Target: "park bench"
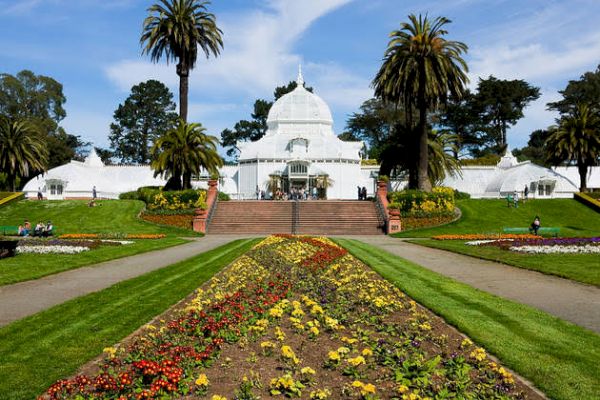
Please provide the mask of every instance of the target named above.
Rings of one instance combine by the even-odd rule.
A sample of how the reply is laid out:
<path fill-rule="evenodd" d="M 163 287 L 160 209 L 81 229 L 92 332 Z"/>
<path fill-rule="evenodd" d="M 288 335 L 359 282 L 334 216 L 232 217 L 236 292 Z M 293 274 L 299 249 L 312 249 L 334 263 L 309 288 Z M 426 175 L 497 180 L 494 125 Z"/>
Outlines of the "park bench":
<path fill-rule="evenodd" d="M 537 230 L 539 235 L 551 235 L 557 237 L 560 232 L 560 228 L 556 227 L 541 227 Z M 511 227 L 503 227 L 503 233 L 518 234 L 532 233 L 529 228 Z"/>
<path fill-rule="evenodd" d="M 18 233 L 18 226 L 0 226 L 0 235 L 4 236 L 11 235 L 17 235 Z"/>

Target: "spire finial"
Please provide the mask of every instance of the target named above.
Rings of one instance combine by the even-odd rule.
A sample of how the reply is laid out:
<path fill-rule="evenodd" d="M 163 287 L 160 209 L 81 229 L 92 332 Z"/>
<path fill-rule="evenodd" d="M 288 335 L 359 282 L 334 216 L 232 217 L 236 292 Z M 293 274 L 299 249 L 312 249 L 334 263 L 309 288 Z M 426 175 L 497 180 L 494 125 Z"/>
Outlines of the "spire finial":
<path fill-rule="evenodd" d="M 301 64 L 299 64 L 298 75 L 297 80 L 296 82 L 298 87 L 303 87 L 304 85 L 304 80 L 302 75 L 302 71 Z"/>

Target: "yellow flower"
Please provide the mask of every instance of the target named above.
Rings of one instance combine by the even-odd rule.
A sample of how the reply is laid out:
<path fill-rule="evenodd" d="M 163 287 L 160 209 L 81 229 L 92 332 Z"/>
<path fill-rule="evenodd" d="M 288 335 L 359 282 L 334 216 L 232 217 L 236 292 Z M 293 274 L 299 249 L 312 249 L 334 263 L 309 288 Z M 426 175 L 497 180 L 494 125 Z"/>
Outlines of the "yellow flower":
<path fill-rule="evenodd" d="M 331 391 L 327 389 L 318 389 L 316 390 L 311 392 L 310 395 L 310 399 L 315 400 L 324 400 L 328 398 L 331 394 Z"/>
<path fill-rule="evenodd" d="M 317 372 L 315 370 L 310 367 L 303 367 L 300 372 L 304 375 L 313 375 Z"/>
<path fill-rule="evenodd" d="M 211 398 L 211 400 L 227 400 L 227 398 L 223 396 L 217 395 L 213 395 Z"/>
<path fill-rule="evenodd" d="M 280 308 L 278 307 L 274 307 L 269 310 L 269 316 L 278 318 L 282 316 L 283 314 L 283 310 Z"/>
<path fill-rule="evenodd" d="M 397 389 L 397 391 L 401 394 L 403 394 L 409 391 L 409 388 L 405 385 L 400 385 Z"/>
<path fill-rule="evenodd" d="M 350 352 L 350 349 L 346 347 L 342 347 L 344 346 L 337 348 L 337 352 L 340 354 L 346 354 Z"/>
<path fill-rule="evenodd" d="M 460 348 L 464 348 L 472 345 L 473 343 L 470 339 L 466 338 L 461 342 Z"/>
<path fill-rule="evenodd" d="M 324 311 L 323 310 L 321 306 L 317 305 L 313 305 L 310 311 L 312 313 L 310 314 L 316 315 L 323 314 Z"/>
<path fill-rule="evenodd" d="M 206 375 L 204 374 L 200 374 L 198 378 L 196 379 L 195 383 L 197 386 L 206 387 L 209 385 L 209 381 Z"/>
<path fill-rule="evenodd" d="M 262 349 L 266 348 L 270 349 L 275 347 L 275 344 L 269 341 L 262 341 L 260 345 Z"/>
<path fill-rule="evenodd" d="M 345 336 L 341 338 L 342 341 L 346 343 L 351 345 L 357 343 L 358 341 L 358 339 L 354 338 L 349 338 Z"/>
<path fill-rule="evenodd" d="M 314 335 L 315 336 L 319 335 L 319 329 L 315 326 L 314 326 L 310 329 L 310 333 Z"/>
<path fill-rule="evenodd" d="M 476 348 L 475 350 L 470 353 L 470 357 L 475 359 L 480 362 L 486 359 L 486 353 L 484 349 L 482 348 Z"/>
<path fill-rule="evenodd" d="M 103 349 L 103 352 L 108 354 L 109 358 L 114 358 L 117 350 L 113 347 L 108 347 Z"/>
<path fill-rule="evenodd" d="M 348 359 L 347 362 L 351 365 L 355 367 L 366 364 L 364 357 L 360 356 L 356 356 L 358 357 Z"/>
<path fill-rule="evenodd" d="M 372 384 L 368 383 L 370 384 L 364 384 L 361 389 L 361 393 L 362 395 L 373 394 L 376 392 L 376 387 Z"/>
<path fill-rule="evenodd" d="M 291 348 L 290 346 L 285 345 L 281 347 L 281 353 L 284 358 L 291 359 L 297 365 L 300 361 L 297 357 L 294 352 Z"/>
<path fill-rule="evenodd" d="M 372 356 L 373 354 L 372 350 L 370 348 L 366 348 L 362 350 L 361 354 L 364 356 Z"/>
<path fill-rule="evenodd" d="M 276 327 L 275 330 L 275 335 L 277 339 L 277 340 L 281 341 L 285 340 L 285 334 L 281 329 L 280 327 Z"/>
<path fill-rule="evenodd" d="M 330 351 L 329 350 L 328 355 L 329 360 L 334 361 L 339 361 L 341 357 L 340 358 L 340 354 L 336 351 Z"/>
<path fill-rule="evenodd" d="M 352 382 L 352 386 L 357 388 L 361 388 L 363 385 L 364 384 L 360 381 L 356 380 Z"/>

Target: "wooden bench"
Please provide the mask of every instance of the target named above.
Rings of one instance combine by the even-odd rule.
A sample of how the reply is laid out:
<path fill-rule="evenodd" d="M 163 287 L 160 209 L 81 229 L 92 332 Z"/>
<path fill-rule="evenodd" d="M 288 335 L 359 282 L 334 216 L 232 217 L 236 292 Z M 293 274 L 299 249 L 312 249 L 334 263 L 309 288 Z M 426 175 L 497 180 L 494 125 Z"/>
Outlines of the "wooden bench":
<path fill-rule="evenodd" d="M 9 235 L 17 235 L 18 233 L 18 226 L 0 226 L 0 235 L 6 236 Z"/>
<path fill-rule="evenodd" d="M 542 227 L 538 229 L 538 235 L 551 235 L 557 237 L 560 232 L 560 228 L 556 227 Z M 518 234 L 534 233 L 530 228 L 508 227 L 503 228 L 503 233 Z"/>

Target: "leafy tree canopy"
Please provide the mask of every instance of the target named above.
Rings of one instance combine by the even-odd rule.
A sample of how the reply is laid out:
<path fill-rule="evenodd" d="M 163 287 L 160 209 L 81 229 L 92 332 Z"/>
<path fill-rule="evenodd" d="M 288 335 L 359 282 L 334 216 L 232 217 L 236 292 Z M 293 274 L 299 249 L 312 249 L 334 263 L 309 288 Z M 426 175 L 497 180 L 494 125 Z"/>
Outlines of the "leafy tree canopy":
<path fill-rule="evenodd" d="M 532 86 L 523 80 L 501 80 L 491 76 L 486 79 L 480 79 L 478 84 L 477 91 L 474 100 L 474 104 L 486 129 L 489 140 L 495 142 L 500 152 L 503 151 L 507 143 L 507 128 L 516 124 L 518 120 L 524 116 L 523 111 L 526 106 L 531 102 L 539 98 L 540 94 L 539 88 Z"/>
<path fill-rule="evenodd" d="M 600 108 L 600 64 L 596 70 L 584 73 L 579 80 L 571 80 L 565 89 L 559 92 L 564 97 L 559 101 L 546 104 L 550 110 L 557 110 L 563 115 L 575 110 L 577 104 L 581 104 L 585 103 L 590 104 L 597 108 Z"/>
<path fill-rule="evenodd" d="M 550 134 L 550 131 L 546 129 L 539 129 L 532 132 L 529 140 L 526 146 L 520 149 L 514 149 L 513 153 L 520 161 L 529 160 L 536 164 L 549 167 L 551 164 L 547 159 L 547 151 L 545 143 Z"/>
<path fill-rule="evenodd" d="M 254 104 L 251 116 L 251 120 L 241 120 L 236 123 L 232 129 L 226 129 L 221 132 L 221 143 L 223 147 L 227 148 L 226 156 L 233 157 L 237 157 L 239 150 L 236 146 L 238 141 L 256 141 L 263 137 L 267 130 L 267 120 L 269 111 L 273 104 L 273 102 L 261 99 L 257 99 Z M 286 85 L 277 87 L 274 91 L 274 102 L 284 95 L 294 90 L 297 86 L 296 81 L 291 81 Z M 313 87 L 305 87 L 309 92 L 313 92 Z"/>
<path fill-rule="evenodd" d="M 125 163 L 134 163 L 145 164 L 150 162 L 150 150 L 155 140 L 176 124 L 178 116 L 175 112 L 176 105 L 173 101 L 173 95 L 164 84 L 156 80 L 148 80 L 132 87 L 130 96 L 114 111 L 114 121 L 110 126 L 111 131 L 109 135 L 110 145 L 114 157 Z"/>
<path fill-rule="evenodd" d="M 90 143 L 83 142 L 79 136 L 67 133 L 59 124 L 66 116 L 66 112 L 63 106 L 66 101 L 62 84 L 50 77 L 36 74 L 28 70 L 22 70 L 14 76 L 9 74 L 0 74 L 0 115 L 14 121 L 26 121 L 35 126 L 34 132 L 45 145 L 48 152 L 46 168 L 52 168 L 64 164 L 74 158 L 80 158 L 86 147 Z"/>

